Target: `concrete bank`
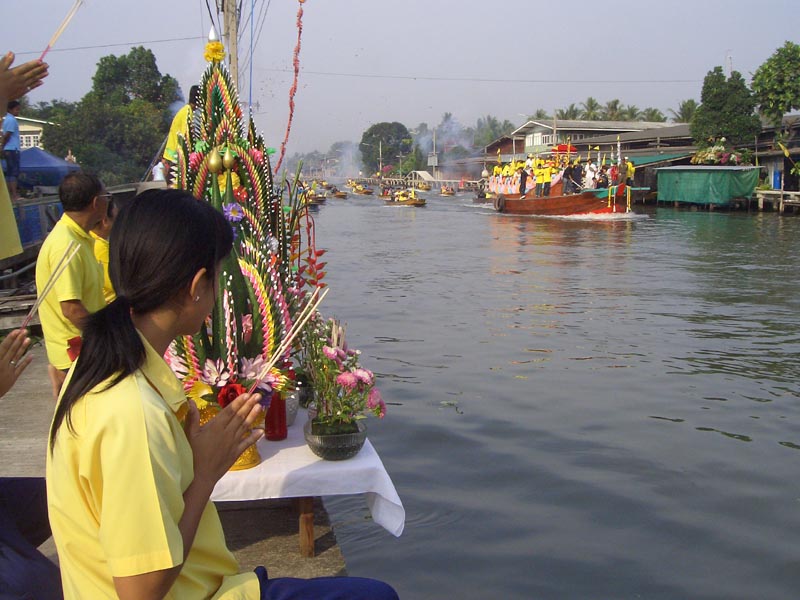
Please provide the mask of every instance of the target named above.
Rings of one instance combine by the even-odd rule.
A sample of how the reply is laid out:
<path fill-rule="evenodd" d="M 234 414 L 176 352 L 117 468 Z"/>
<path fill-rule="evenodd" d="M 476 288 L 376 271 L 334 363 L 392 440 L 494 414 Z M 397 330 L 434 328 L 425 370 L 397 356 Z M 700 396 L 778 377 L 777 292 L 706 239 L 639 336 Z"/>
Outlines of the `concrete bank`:
<path fill-rule="evenodd" d="M 322 502 L 318 498 L 315 502 L 315 558 L 302 558 L 299 553 L 298 516 L 290 500 L 270 500 L 251 502 L 225 502 L 218 505 L 229 548 L 234 552 L 242 570 L 250 570 L 260 565 L 266 566 L 271 577 L 289 576 L 302 578 L 345 575 L 347 570 Z M 53 408 L 52 394 L 46 368 L 47 363 L 43 347 L 39 344 L 31 350 L 34 360 L 11 391 L 0 400 L 0 407 L 3 417 L 0 421 L 0 476 L 44 476 L 47 439 Z M 53 560 L 57 560 L 54 543 L 51 538 L 40 549 Z"/>

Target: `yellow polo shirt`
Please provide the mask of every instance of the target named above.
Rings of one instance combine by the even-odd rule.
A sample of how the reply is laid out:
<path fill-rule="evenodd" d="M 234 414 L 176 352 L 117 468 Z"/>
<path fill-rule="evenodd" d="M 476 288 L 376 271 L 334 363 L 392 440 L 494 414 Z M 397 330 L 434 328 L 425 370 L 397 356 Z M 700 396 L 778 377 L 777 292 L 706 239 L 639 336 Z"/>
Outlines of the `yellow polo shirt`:
<path fill-rule="evenodd" d="M 117 297 L 109 276 L 109 241 L 101 237 L 92 231 L 89 232 L 94 241 L 94 254 L 103 271 L 103 295 L 106 303 L 110 304 Z"/>
<path fill-rule="evenodd" d="M 183 562 L 183 546 L 178 524 L 184 509 L 183 495 L 193 478 L 193 455 L 180 420 L 186 413 L 186 400 L 181 384 L 160 355 L 143 339 L 147 356 L 142 368 L 108 390 L 103 382 L 74 405 L 71 412 L 74 435 L 64 422 L 59 429 L 53 453 L 47 456 L 47 490 L 50 522 L 59 557 L 65 600 L 117 598 L 112 578 L 136 575 L 175 567 Z M 167 598 L 177 600 L 192 599 L 257 600 L 261 593 L 255 572 L 239 573 L 237 562 L 227 547 L 215 505 L 209 501 L 202 515 L 191 550 Z"/>
<path fill-rule="evenodd" d="M 81 246 L 78 252 L 58 279 L 39 307 L 39 315 L 45 340 L 45 345 L 49 362 L 59 369 L 68 369 L 72 363 L 67 354 L 67 340 L 82 334 L 62 313 L 60 301 L 79 300 L 89 312 L 95 312 L 106 305 L 103 295 L 103 270 L 94 255 L 94 239 L 65 213 L 44 241 L 39 253 L 36 266 L 36 280 L 37 292 L 41 292 L 50 276 L 66 252 L 70 242 L 75 241 Z"/>
<path fill-rule="evenodd" d="M 191 105 L 187 104 L 175 114 L 172 121 L 165 146 L 163 158 L 174 164 L 177 163 L 178 153 L 178 134 L 182 135 L 188 142 L 189 125 L 192 114 L 192 110 Z"/>
<path fill-rule="evenodd" d="M 0 260 L 19 254 L 23 251 L 21 244 L 19 233 L 13 209 L 3 173 L 0 169 Z"/>

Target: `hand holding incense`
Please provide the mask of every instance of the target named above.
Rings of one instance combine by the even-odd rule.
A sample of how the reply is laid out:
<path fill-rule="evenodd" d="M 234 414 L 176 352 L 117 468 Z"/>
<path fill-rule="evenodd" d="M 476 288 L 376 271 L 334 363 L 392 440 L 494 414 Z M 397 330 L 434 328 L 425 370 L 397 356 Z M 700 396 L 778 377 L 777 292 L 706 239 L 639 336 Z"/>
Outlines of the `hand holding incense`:
<path fill-rule="evenodd" d="M 75 2 L 63 21 L 51 38 L 47 46 L 42 53 L 38 60 L 42 62 L 44 58 L 49 51 L 55 44 L 58 39 L 66 28 L 82 4 L 84 0 L 75 0 Z"/>

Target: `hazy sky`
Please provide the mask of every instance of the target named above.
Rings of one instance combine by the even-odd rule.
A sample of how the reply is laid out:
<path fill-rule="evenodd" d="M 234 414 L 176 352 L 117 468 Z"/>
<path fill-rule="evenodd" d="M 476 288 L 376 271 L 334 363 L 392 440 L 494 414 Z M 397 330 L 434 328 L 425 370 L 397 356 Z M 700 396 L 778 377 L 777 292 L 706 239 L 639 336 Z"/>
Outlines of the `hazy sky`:
<path fill-rule="evenodd" d="M 703 77 L 715 66 L 732 66 L 749 81 L 754 71 L 786 40 L 799 42 L 797 0 L 673 0 L 541 2 L 537 1 L 495 2 L 471 0 L 306 0 L 304 8 L 300 82 L 289 151 L 327 150 L 335 140 L 359 140 L 364 129 L 379 121 L 399 121 L 412 128 L 422 121 L 435 126 L 446 111 L 467 127 L 486 114 L 520 123 L 539 107 L 551 111 L 593 96 L 602 103 L 615 98 L 642 108 L 653 106 L 667 113 L 688 97 L 699 100 Z M 80 99 L 90 88 L 97 61 L 106 54 L 126 54 L 132 45 L 145 45 L 155 53 L 160 71 L 175 76 L 184 90 L 200 79 L 204 67 L 203 46 L 210 24 L 205 0 L 87 0 L 47 58 L 51 74 L 45 85 L 31 94 L 31 100 Z M 286 126 L 298 0 L 254 0 L 256 21 L 265 13 L 254 53 L 252 87 L 256 122 L 270 145 L 279 146 Z M 18 62 L 37 57 L 75 0 L 4 0 L 4 45 L 18 54 Z M 249 22 L 242 33 L 240 60 L 247 65 L 250 43 Z M 247 102 L 250 88 L 249 68 L 245 68 L 239 96 Z M 246 21 L 252 0 L 243 0 Z"/>

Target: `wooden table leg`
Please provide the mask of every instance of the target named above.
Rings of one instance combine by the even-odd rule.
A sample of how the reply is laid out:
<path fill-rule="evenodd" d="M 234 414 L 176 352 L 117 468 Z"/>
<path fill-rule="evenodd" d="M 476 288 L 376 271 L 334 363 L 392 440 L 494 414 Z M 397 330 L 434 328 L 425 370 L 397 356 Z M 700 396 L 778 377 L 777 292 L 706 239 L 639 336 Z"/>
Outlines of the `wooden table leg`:
<path fill-rule="evenodd" d="M 299 531 L 300 553 L 302 557 L 315 557 L 315 551 L 314 520 L 313 497 L 303 497 L 297 499 L 299 515 Z"/>

